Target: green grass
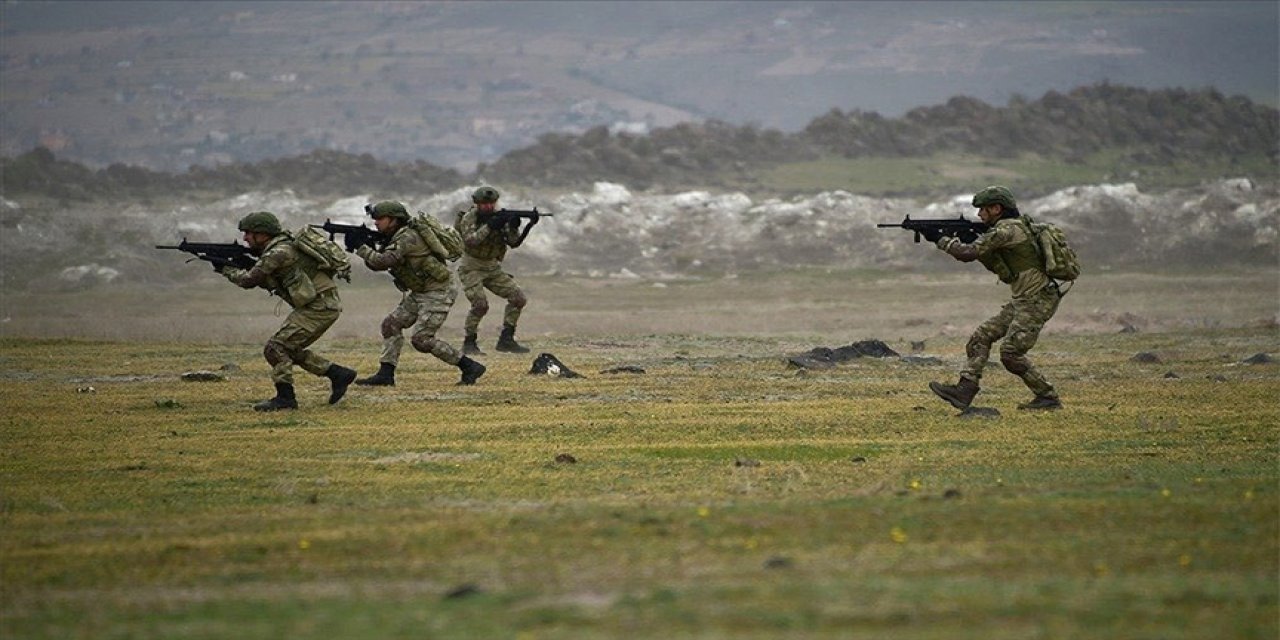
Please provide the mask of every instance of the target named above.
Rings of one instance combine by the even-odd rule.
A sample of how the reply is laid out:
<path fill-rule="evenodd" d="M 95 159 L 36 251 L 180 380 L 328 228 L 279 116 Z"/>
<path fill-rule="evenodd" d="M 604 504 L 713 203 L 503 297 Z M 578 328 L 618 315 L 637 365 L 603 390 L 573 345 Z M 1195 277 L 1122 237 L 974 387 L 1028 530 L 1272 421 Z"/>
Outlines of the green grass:
<path fill-rule="evenodd" d="M 760 173 L 757 183 L 766 190 L 789 194 L 811 193 L 820 190 L 842 189 L 853 193 L 877 196 L 945 196 L 971 192 L 975 184 L 997 183 L 1011 185 L 1018 193 L 1041 194 L 1069 186 L 1105 182 L 1133 182 L 1146 191 L 1198 185 L 1209 178 L 1249 177 L 1260 182 L 1275 182 L 1277 172 L 1275 164 L 1262 156 L 1230 160 L 1211 158 L 1198 162 L 1180 161 L 1166 164 L 1136 163 L 1128 158 L 1129 151 L 1121 149 L 1093 154 L 1076 163 L 1030 155 L 1017 158 L 996 158 L 943 154 L 922 158 L 851 158 L 829 157 L 818 160 L 784 164 Z"/>
<path fill-rule="evenodd" d="M 299 373 L 300 411 L 268 416 L 248 409 L 270 390 L 258 345 L 0 338 L 0 631 L 6 638 L 664 637 L 991 638 L 1061 637 L 1274 638 L 1277 628 L 1279 365 L 1238 365 L 1241 357 L 1278 349 L 1273 327 L 1126 334 L 1086 333 L 1043 336 L 1035 360 L 1062 390 L 1067 409 L 1047 415 L 1014 411 L 1027 391 L 995 365 L 979 402 L 1002 410 L 999 419 L 961 419 L 924 390 L 927 380 L 952 378 L 964 337 L 939 338 L 930 348 L 947 366 L 915 366 L 875 358 L 801 375 L 782 361 L 793 343 L 771 337 L 665 334 L 533 338 L 588 378 L 570 381 L 527 375 L 529 357 L 490 355 L 490 372 L 473 388 L 455 388 L 456 373 L 419 354 L 406 353 L 395 389 L 355 389 L 339 406 L 325 406 L 325 381 Z M 375 365 L 376 343 L 366 338 L 323 343 L 321 352 L 368 372 Z M 231 361 L 242 367 L 224 382 L 180 383 L 177 373 Z M 601 375 L 597 371 L 623 362 L 644 362 L 644 375 Z M 1135 365 L 1128 356 L 1144 349 L 1164 354 L 1162 365 Z M 479 589 L 470 597 L 446 597 L 464 584 Z"/>

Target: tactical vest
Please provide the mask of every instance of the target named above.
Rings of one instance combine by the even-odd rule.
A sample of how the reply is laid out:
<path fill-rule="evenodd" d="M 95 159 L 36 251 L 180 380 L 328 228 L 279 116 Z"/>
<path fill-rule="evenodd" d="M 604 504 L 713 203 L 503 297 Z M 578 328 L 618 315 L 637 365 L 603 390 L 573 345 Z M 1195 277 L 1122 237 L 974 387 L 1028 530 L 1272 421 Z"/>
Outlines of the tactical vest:
<path fill-rule="evenodd" d="M 321 272 L 316 261 L 297 250 L 286 235 L 282 234 L 275 237 L 263 250 L 263 259 L 270 253 L 285 252 L 290 255 L 292 259 L 286 259 L 284 266 L 266 277 L 264 286 L 274 294 L 280 297 L 293 308 L 305 306 L 315 300 L 318 294 L 337 288 L 328 275 Z"/>
<path fill-rule="evenodd" d="M 1023 236 L 1022 241 L 998 249 L 988 254 L 979 256 L 978 260 L 985 267 L 996 275 L 1004 283 L 1012 285 L 1018 274 L 1029 269 L 1041 269 L 1042 263 L 1037 248 L 1025 226 L 1016 219 L 1006 219 L 1017 225 L 1020 232 Z M 1010 223 L 1001 220 L 997 225 Z"/>
<path fill-rule="evenodd" d="M 464 251 L 466 257 L 482 260 L 492 260 L 499 261 L 503 260 L 508 248 L 505 229 L 496 230 L 491 229 L 483 242 L 476 246 L 466 245 Z M 458 213 L 455 227 L 464 239 L 469 235 L 475 232 L 483 226 L 479 218 L 479 214 L 474 206 L 467 211 Z"/>
<path fill-rule="evenodd" d="M 432 255 L 420 234 L 408 225 L 399 229 L 388 244 L 393 245 L 401 245 L 405 249 L 402 261 L 389 269 L 396 287 L 403 291 L 424 292 L 434 284 L 448 281 L 451 275 L 447 267 Z"/>

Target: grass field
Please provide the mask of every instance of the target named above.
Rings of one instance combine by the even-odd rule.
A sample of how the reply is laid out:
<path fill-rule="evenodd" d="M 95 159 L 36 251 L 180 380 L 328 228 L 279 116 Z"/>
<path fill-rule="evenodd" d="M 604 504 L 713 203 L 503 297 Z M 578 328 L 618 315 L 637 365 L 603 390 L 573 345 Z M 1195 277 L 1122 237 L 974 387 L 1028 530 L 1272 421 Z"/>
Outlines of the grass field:
<path fill-rule="evenodd" d="M 971 326 L 1002 302 L 990 279 L 956 275 L 807 271 L 668 283 L 527 278 L 532 302 L 521 338 L 535 349 L 530 356 L 488 355 L 489 372 L 475 387 L 453 387 L 457 372 L 419 354 L 406 352 L 395 389 L 355 389 L 337 406 L 324 405 L 325 381 L 299 373 L 300 411 L 257 415 L 248 406 L 270 393 L 260 343 L 278 322 L 267 299 L 213 282 L 184 290 L 6 295 L 0 359 L 0 638 L 778 638 L 1274 638 L 1280 629 L 1279 364 L 1242 364 L 1259 351 L 1280 357 L 1272 270 L 1223 274 L 1100 274 L 1080 284 L 1042 338 L 1033 358 L 1063 393 L 1064 411 L 1030 415 L 1013 408 L 1029 394 L 996 364 L 977 403 L 1000 410 L 997 418 L 961 418 L 925 390 L 927 381 L 953 378 Z M 360 282 L 345 295 L 349 312 L 317 349 L 367 372 L 377 364 L 376 321 L 395 302 L 389 287 Z M 879 337 L 905 354 L 915 339 L 941 364 L 865 358 L 828 370 L 789 368 L 785 355 Z M 526 374 L 536 352 L 550 351 L 586 378 L 564 379 Z M 223 382 L 181 382 L 181 372 L 236 364 Z M 1153 352 L 1161 363 L 1132 362 L 1137 352 Z M 600 373 L 627 363 L 646 373 Z M 446 326 L 455 340 L 463 306 Z"/>
<path fill-rule="evenodd" d="M 765 191 L 791 195 L 823 190 L 840 189 L 859 194 L 888 196 L 926 194 L 941 198 L 972 191 L 972 184 L 1007 184 L 1020 194 L 1044 194 L 1073 185 L 1099 183 L 1134 183 L 1143 191 L 1195 186 L 1210 178 L 1250 177 L 1259 182 L 1274 180 L 1276 166 L 1265 157 L 1245 157 L 1232 161 L 1209 159 L 1199 162 L 1136 162 L 1128 157 L 1129 151 L 1121 149 L 1092 154 L 1074 163 L 1031 155 L 1013 158 L 941 154 L 920 158 L 848 158 L 832 157 L 803 162 L 786 163 L 762 172 L 755 178 Z"/>

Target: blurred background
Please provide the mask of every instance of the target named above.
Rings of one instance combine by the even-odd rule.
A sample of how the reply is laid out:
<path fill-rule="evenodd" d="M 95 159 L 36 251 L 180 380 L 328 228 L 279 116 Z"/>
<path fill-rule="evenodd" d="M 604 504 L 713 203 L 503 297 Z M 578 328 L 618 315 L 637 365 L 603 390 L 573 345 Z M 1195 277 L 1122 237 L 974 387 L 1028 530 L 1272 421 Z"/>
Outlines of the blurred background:
<path fill-rule="evenodd" d="M 0 332 L 41 332 L 40 316 L 64 307 L 63 297 L 36 305 L 36 297 L 97 295 L 102 306 L 135 294 L 168 300 L 182 287 L 224 286 L 203 269 L 152 247 L 180 240 L 228 242 L 238 238 L 234 221 L 249 211 L 272 210 L 291 228 L 330 219 L 359 223 L 364 203 L 393 198 L 450 223 L 480 183 L 503 191 L 503 205 L 555 212 L 508 261 L 514 273 L 527 277 L 672 283 L 818 268 L 825 273 L 955 271 L 955 263 L 875 224 L 912 217 L 972 215 L 967 197 L 989 183 L 1009 184 L 1025 211 L 1065 227 L 1091 273 L 1262 273 L 1274 296 L 1280 226 L 1278 102 L 1280 7 L 1276 2 L 356 2 L 11 2 L 0 7 Z M 359 271 L 353 287 L 387 288 L 377 276 Z"/>

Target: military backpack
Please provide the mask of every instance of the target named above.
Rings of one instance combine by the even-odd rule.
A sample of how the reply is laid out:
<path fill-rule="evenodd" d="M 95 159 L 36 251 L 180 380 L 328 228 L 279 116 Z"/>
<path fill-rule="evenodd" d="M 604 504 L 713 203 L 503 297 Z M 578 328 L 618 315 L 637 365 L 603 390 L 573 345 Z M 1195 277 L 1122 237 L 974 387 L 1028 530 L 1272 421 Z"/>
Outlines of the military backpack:
<path fill-rule="evenodd" d="M 1024 215 L 1023 218 L 1034 240 L 1034 244 L 1043 262 L 1045 272 L 1052 280 L 1073 281 L 1078 278 L 1081 268 L 1077 255 L 1068 242 L 1063 231 L 1055 225 L 1048 223 L 1036 222 Z"/>
<path fill-rule="evenodd" d="M 463 250 L 463 241 L 461 235 L 456 229 L 444 226 L 435 217 L 419 212 L 417 216 L 409 220 L 409 226 L 420 235 L 431 253 L 443 261 L 454 261 L 461 257 Z"/>
<path fill-rule="evenodd" d="M 330 240 L 314 228 L 306 226 L 301 229 L 288 235 L 294 242 L 294 246 L 303 254 L 316 261 L 318 270 L 332 276 L 350 282 L 351 265 L 346 252 L 339 244 Z"/>

